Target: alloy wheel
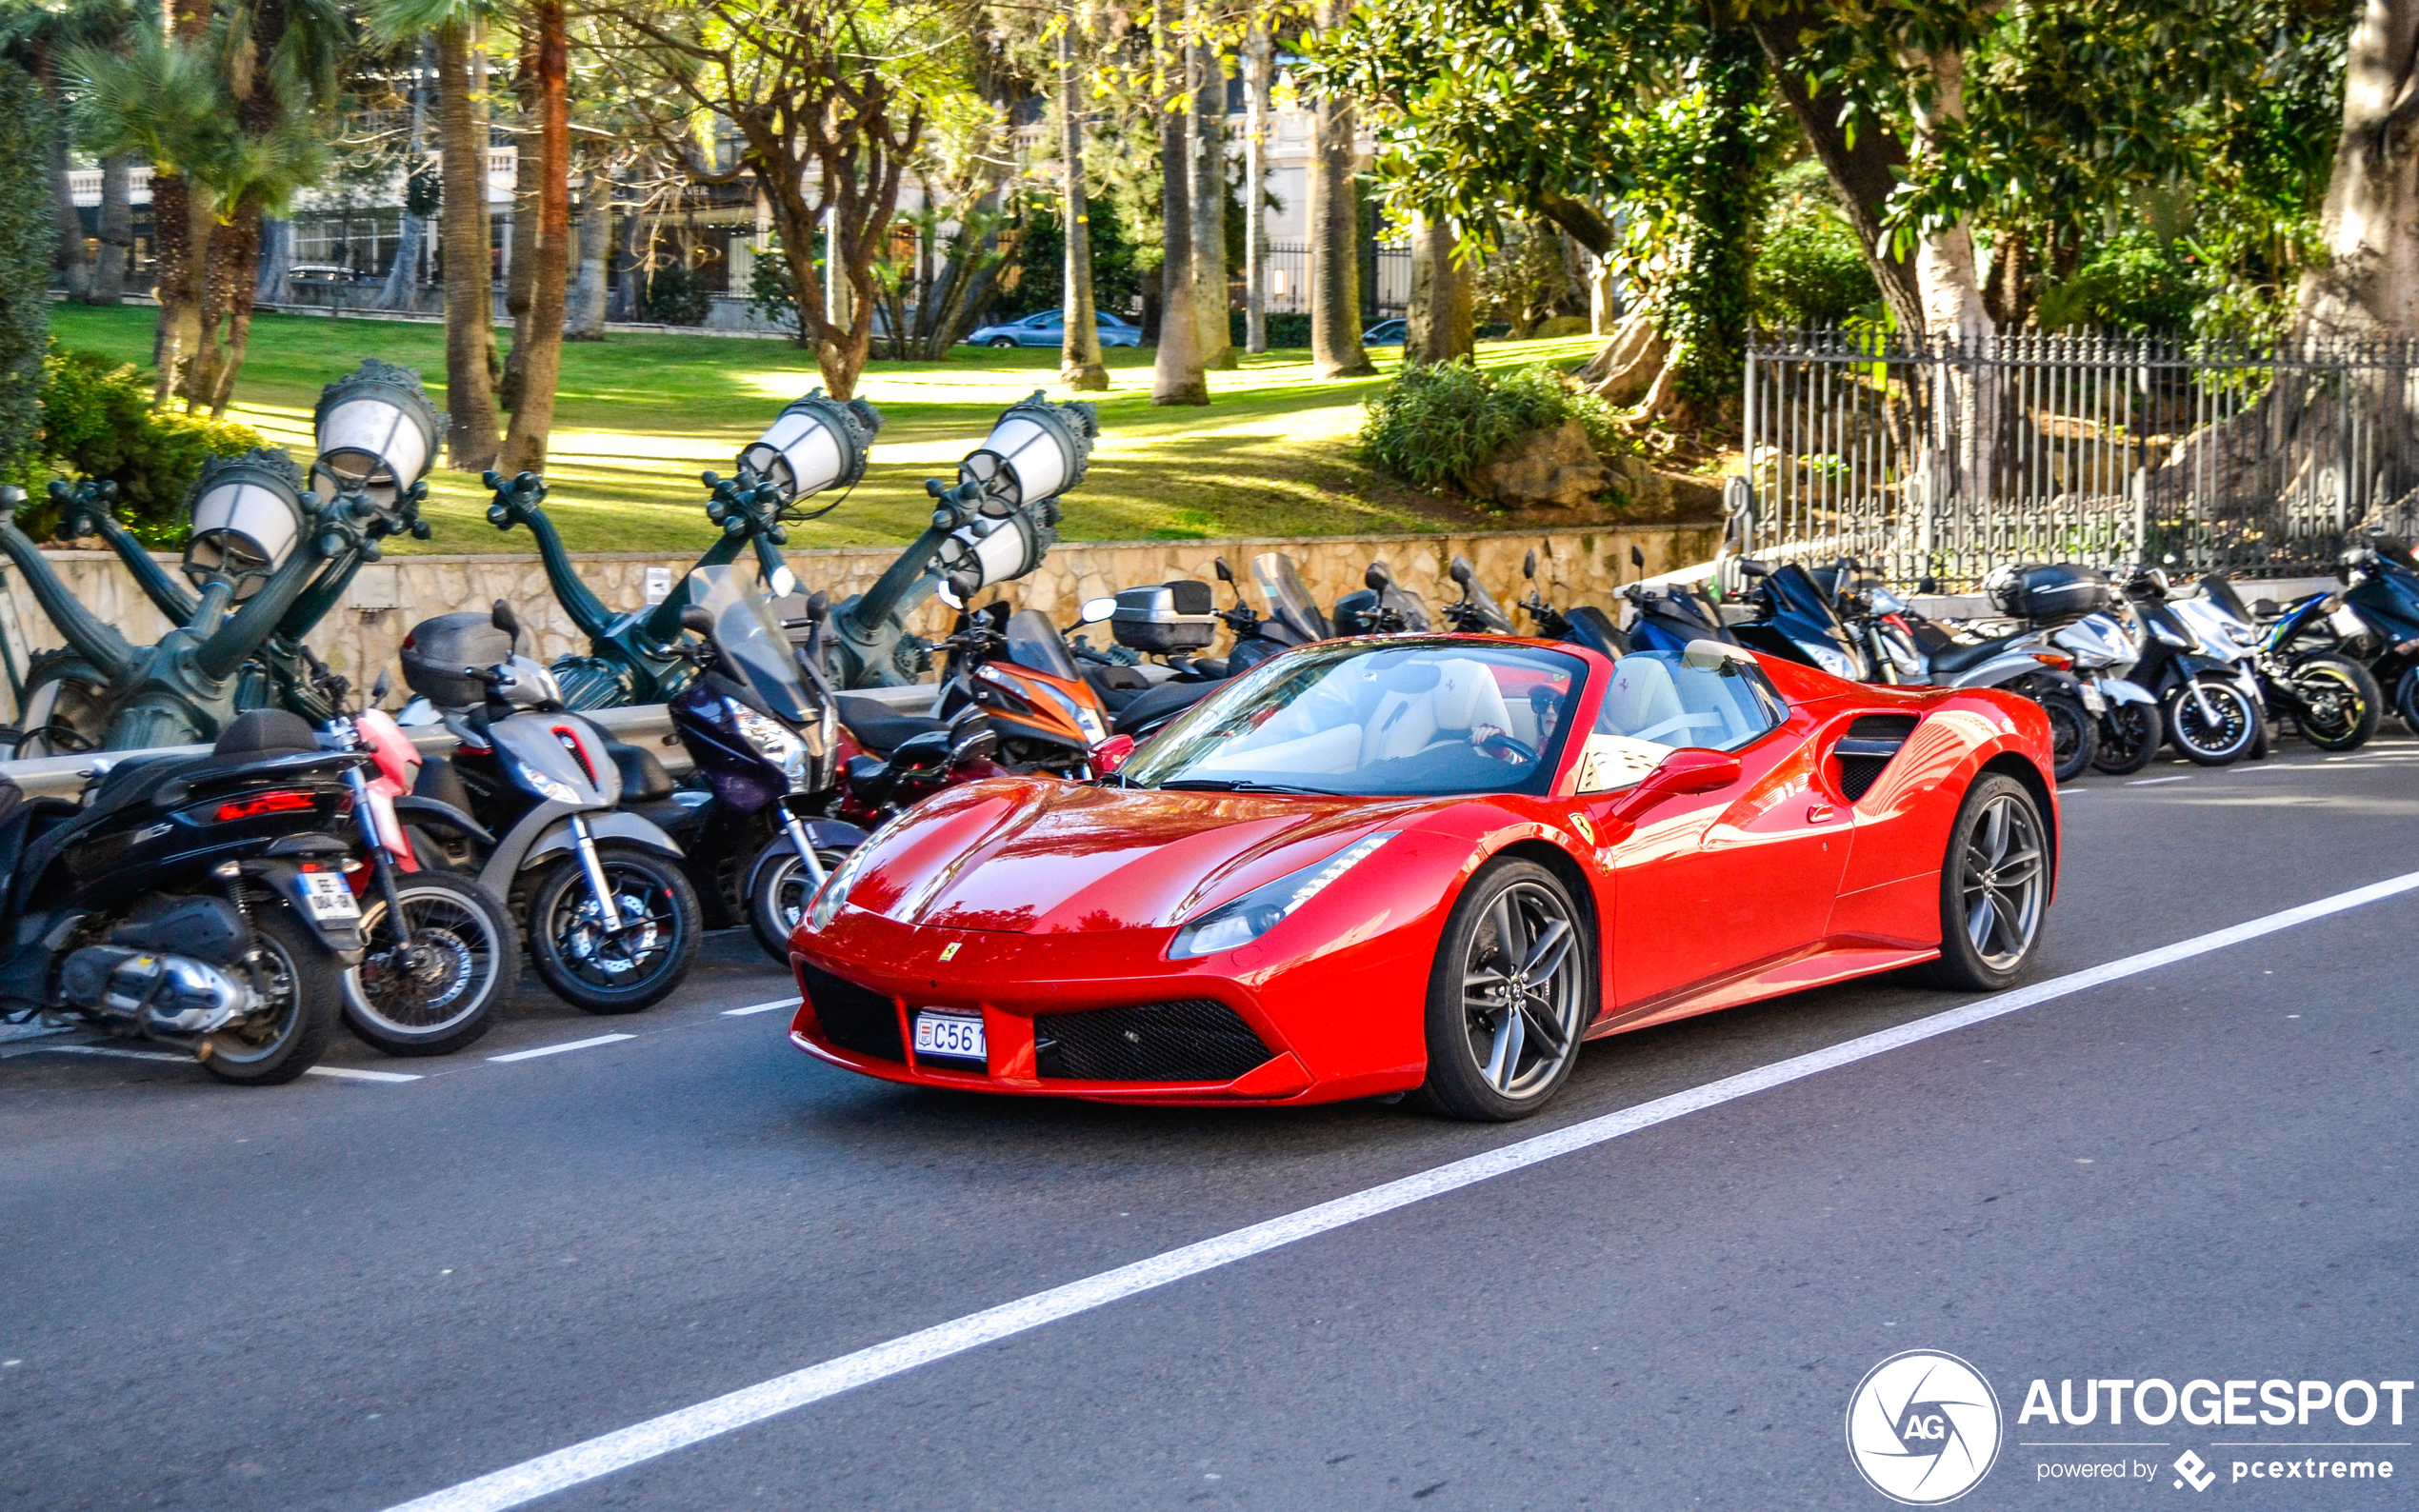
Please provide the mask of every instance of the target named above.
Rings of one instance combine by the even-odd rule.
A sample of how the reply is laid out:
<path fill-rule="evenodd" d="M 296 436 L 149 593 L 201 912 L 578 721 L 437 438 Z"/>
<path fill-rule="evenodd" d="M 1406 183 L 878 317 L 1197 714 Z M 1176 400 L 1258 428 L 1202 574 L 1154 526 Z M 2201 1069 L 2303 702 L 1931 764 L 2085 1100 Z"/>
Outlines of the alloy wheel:
<path fill-rule="evenodd" d="M 395 1033 L 426 1036 L 449 1027 L 480 1006 L 479 985 L 492 969 L 503 948 L 489 919 L 447 893 L 406 890 L 403 902 L 403 927 L 399 930 L 387 925 L 382 901 L 374 901 L 364 921 L 364 931 L 373 944 L 359 966 L 359 999 L 354 1008 Z"/>
<path fill-rule="evenodd" d="M 1463 1014 L 1469 1048 L 1485 1082 L 1503 1097 L 1519 1099 L 1552 1085 L 1561 1067 L 1576 1050 L 1580 1036 L 1583 963 L 1575 948 L 1582 935 L 1564 899 L 1535 883 L 1520 882 L 1499 893 L 1470 939 L 1462 978 Z"/>
<path fill-rule="evenodd" d="M 1977 814 L 1967 835 L 1960 879 L 1969 938 L 1984 963 L 1994 970 L 2009 970 L 2023 960 L 2039 927 L 2047 882 L 2046 850 L 2038 819 L 2030 804 L 2016 794 L 2004 792 L 1990 798 Z"/>

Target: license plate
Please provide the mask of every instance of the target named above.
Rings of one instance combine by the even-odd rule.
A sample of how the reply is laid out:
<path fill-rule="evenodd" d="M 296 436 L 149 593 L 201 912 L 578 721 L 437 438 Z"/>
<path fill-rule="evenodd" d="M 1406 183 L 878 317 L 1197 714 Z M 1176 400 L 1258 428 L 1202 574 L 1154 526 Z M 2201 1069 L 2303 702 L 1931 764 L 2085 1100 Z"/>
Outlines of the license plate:
<path fill-rule="evenodd" d="M 2081 689 L 2083 701 L 2088 710 L 2096 716 L 2105 712 L 2107 708 L 2107 700 L 2098 688 L 2086 685 Z"/>
<path fill-rule="evenodd" d="M 921 1011 L 916 1016 L 914 1029 L 914 1050 L 917 1057 L 959 1060 L 987 1063 L 987 1045 L 984 1021 L 979 1017 L 934 1011 Z"/>
<path fill-rule="evenodd" d="M 343 876 L 337 873 L 314 872 L 301 874 L 299 879 L 302 903 L 314 921 L 353 920 L 360 918 L 359 906 Z"/>

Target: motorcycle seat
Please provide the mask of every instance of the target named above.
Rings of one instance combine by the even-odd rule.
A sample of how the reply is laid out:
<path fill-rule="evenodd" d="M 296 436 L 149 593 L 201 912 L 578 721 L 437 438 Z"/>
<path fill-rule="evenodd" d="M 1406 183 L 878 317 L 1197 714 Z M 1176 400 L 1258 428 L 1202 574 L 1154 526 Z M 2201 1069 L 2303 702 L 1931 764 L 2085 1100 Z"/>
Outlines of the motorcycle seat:
<path fill-rule="evenodd" d="M 604 743 L 620 777 L 623 804 L 642 803 L 668 797 L 674 790 L 674 781 L 661 761 L 644 747 L 609 738 Z"/>
<path fill-rule="evenodd" d="M 2013 643 L 2030 633 L 2028 629 L 1990 639 L 1969 643 L 1950 643 L 1930 651 L 1929 664 L 1934 671 L 1948 673 L 1960 672 L 1976 666 L 2004 651 Z"/>
<path fill-rule="evenodd" d="M 1117 733 L 1128 733 L 1160 722 L 1198 702 L 1223 685 L 1217 682 L 1168 682 L 1131 699 L 1114 713 L 1110 726 Z"/>
<path fill-rule="evenodd" d="M 886 753 L 914 735 L 950 729 L 949 721 L 897 713 L 873 700 L 840 696 L 834 700 L 840 724 L 868 750 Z"/>

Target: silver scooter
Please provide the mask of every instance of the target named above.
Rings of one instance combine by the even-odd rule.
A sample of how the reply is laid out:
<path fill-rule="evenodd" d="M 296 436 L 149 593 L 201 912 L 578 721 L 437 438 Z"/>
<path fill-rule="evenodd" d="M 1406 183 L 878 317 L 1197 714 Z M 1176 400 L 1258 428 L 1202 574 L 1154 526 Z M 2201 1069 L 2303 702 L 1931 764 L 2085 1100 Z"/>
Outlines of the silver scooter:
<path fill-rule="evenodd" d="M 2100 724 L 2109 709 L 2108 696 L 2096 681 L 2076 676 L 2073 652 L 2049 644 L 2042 631 L 2029 627 L 2006 634 L 1971 639 L 1957 639 L 1958 627 L 1927 619 L 1889 588 L 1875 583 L 1849 594 L 1847 623 L 1876 669 L 1876 682 L 1961 687 L 2001 687 L 2039 702 L 2050 718 L 2056 781 L 2069 782 L 2092 766 L 2098 754 Z"/>
<path fill-rule="evenodd" d="M 2165 726 L 2157 697 L 2127 676 L 2140 656 L 2133 640 L 2123 624 L 2108 611 L 2098 611 L 2046 632 L 2046 643 L 2073 657 L 2072 670 L 2080 684 L 2100 693 L 2103 706 L 2098 713 L 2097 748 L 2091 763 L 2093 769 L 2113 775 L 2129 775 L 2147 766 L 2164 742 Z"/>

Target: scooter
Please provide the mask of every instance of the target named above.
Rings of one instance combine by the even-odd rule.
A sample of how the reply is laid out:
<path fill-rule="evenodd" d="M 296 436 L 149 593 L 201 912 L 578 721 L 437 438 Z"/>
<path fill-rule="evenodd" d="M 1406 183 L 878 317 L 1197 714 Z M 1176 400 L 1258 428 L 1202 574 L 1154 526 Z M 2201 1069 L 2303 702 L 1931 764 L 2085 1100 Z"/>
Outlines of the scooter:
<path fill-rule="evenodd" d="M 1874 681 L 1874 669 L 1835 608 L 1832 598 L 1803 567 L 1791 562 L 1775 567 L 1750 560 L 1740 560 L 1737 567 L 1755 585 L 1756 617 L 1730 627 L 1741 645 L 1814 666 L 1847 681 Z"/>
<path fill-rule="evenodd" d="M 660 764 L 564 708 L 552 674 L 541 664 L 516 653 L 521 628 L 508 603 L 498 600 L 481 637 L 476 614 L 445 615 L 414 628 L 403 657 L 407 682 L 438 708 L 460 744 L 451 759 L 430 759 L 422 769 L 416 791 L 462 806 L 497 837 L 491 846 L 463 836 L 438 840 L 452 860 L 512 905 L 539 975 L 558 996 L 590 1013 L 634 1013 L 663 999 L 686 978 L 703 929 L 698 900 L 683 867 L 681 848 L 658 825 L 618 806 L 669 795 L 671 786 Z"/>
<path fill-rule="evenodd" d="M 2092 769 L 2111 775 L 2129 775 L 2146 767 L 2165 741 L 2165 725 L 2157 697 L 2129 676 L 2137 659 L 2135 645 L 2123 623 L 2109 611 L 2096 611 L 2047 632 L 2047 643 L 2072 658 L 2072 671 L 2083 686 L 2100 695 Z"/>
<path fill-rule="evenodd" d="M 2232 638 L 2247 646 L 2247 661 L 2266 707 L 2289 717 L 2302 738 L 2322 750 L 2340 752 L 2357 748 L 2374 735 L 2385 703 L 2375 679 L 2357 658 L 2330 649 L 2293 648 L 2299 627 L 2314 619 L 2325 625 L 2331 595 L 2313 595 L 2289 614 L 2266 599 L 2248 607 L 2224 573 L 2209 573 L 2199 580 L 2200 600 L 2184 600 L 2179 608 L 2204 602 L 2232 627 Z M 2278 624 L 2263 631 L 2259 622 L 2262 614 Z"/>
<path fill-rule="evenodd" d="M 339 1022 L 343 974 L 361 959 L 360 909 L 346 878 L 345 774 L 368 759 L 359 753 L 321 750 L 309 726 L 289 711 L 259 709 L 236 716 L 206 755 L 128 755 L 89 780 L 79 802 L 27 798 L 15 784 L 0 778 L 0 1013 L 87 1023 L 116 1036 L 148 1039 L 191 1052 L 213 1077 L 245 1085 L 291 1082 L 320 1060 Z"/>
<path fill-rule="evenodd" d="M 1457 554 L 1450 561 L 1449 576 L 1462 590 L 1461 598 L 1444 608 L 1445 617 L 1450 628 L 1465 633 L 1513 634 L 1515 629 L 1511 618 L 1486 590 L 1476 584 L 1474 570 L 1468 559 Z"/>
<path fill-rule="evenodd" d="M 366 752 L 370 761 L 345 770 L 363 865 L 350 872 L 362 911 L 363 958 L 344 978 L 344 1018 L 351 1032 L 382 1052 L 399 1056 L 438 1055 L 464 1048 L 486 1034 L 510 998 L 521 957 L 518 933 L 507 904 L 470 877 L 420 865 L 411 835 L 444 832 L 492 846 L 493 836 L 453 806 L 411 792 L 425 760 L 393 720 L 379 708 L 390 689 L 386 672 L 379 672 L 366 707 L 349 708 L 350 685 L 305 648 L 301 653 L 319 695 L 332 712 L 319 741 L 329 750 Z"/>
<path fill-rule="evenodd" d="M 2266 727 L 2255 681 L 2230 660 L 2209 654 L 2201 634 L 2169 602 L 2169 581 L 2163 569 L 2145 566 L 2134 568 L 2121 585 L 2135 621 L 2137 660 L 2132 678 L 2158 698 L 2170 741 L 2187 759 L 2203 766 L 2225 766 L 2252 753 Z"/>
<path fill-rule="evenodd" d="M 2339 557 L 2338 575 L 2347 584 L 2340 596 L 2343 604 L 2360 622 L 2366 635 L 2355 654 L 2367 654 L 2372 679 L 2387 692 L 2395 713 L 2412 733 L 2419 733 L 2419 571 L 2411 568 L 2409 553 L 2386 538 L 2381 530 L 2371 528 L 2354 541 Z"/>
<path fill-rule="evenodd" d="M 1372 561 L 1365 571 L 1365 587 L 1338 599 L 1331 619 L 1337 636 L 1427 632 L 1433 625 L 1420 595 L 1397 587 L 1385 561 Z"/>
<path fill-rule="evenodd" d="M 1554 608 L 1542 596 L 1535 583 L 1538 563 L 1536 550 L 1532 547 L 1524 556 L 1523 576 L 1531 586 L 1518 607 L 1534 622 L 1538 637 L 1584 646 L 1610 659 L 1628 653 L 1632 643 L 1605 610 L 1589 605 L 1575 606 L 1567 611 Z"/>

